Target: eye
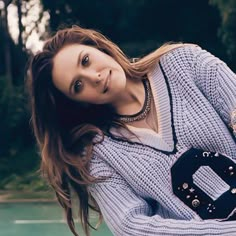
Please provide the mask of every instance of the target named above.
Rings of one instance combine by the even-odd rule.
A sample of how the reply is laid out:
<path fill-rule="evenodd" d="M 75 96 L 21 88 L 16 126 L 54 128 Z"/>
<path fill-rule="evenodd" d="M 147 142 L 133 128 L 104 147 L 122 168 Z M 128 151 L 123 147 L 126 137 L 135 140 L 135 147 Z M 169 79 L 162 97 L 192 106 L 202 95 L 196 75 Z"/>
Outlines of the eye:
<path fill-rule="evenodd" d="M 88 65 L 89 61 L 89 56 L 86 54 L 82 59 L 81 65 L 82 64 L 84 66 Z"/>
<path fill-rule="evenodd" d="M 82 83 L 80 80 L 76 80 L 78 81 L 75 81 L 74 86 L 74 91 L 75 93 L 79 93 L 82 89 L 83 84 Z"/>

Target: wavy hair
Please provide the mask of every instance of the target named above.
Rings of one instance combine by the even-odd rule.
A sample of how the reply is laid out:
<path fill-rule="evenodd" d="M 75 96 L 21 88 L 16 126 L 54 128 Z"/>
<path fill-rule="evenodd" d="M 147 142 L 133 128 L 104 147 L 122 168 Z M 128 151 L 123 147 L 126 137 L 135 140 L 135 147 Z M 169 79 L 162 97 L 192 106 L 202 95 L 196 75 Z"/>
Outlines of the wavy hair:
<path fill-rule="evenodd" d="M 84 106 L 77 102 L 71 100 L 54 87 L 52 79 L 53 60 L 56 54 L 64 47 L 71 44 L 81 44 L 91 46 L 98 49 L 114 58 L 123 68 L 127 78 L 138 79 L 145 78 L 147 74 L 155 65 L 161 56 L 169 51 L 182 46 L 182 43 L 174 44 L 166 44 L 138 61 L 131 63 L 129 59 L 121 50 L 120 48 L 99 32 L 89 29 L 82 28 L 78 26 L 73 27 L 60 30 L 53 36 L 46 41 L 42 50 L 32 57 L 29 67 L 29 75 L 27 81 L 27 85 L 30 96 L 32 118 L 31 118 L 33 130 L 39 147 L 42 160 L 41 163 L 41 171 L 55 191 L 58 201 L 65 210 L 67 222 L 73 234 L 79 236 L 75 229 L 72 211 L 72 198 L 71 189 L 73 189 L 79 200 L 79 210 L 78 214 L 86 235 L 89 235 L 89 227 L 93 227 L 89 222 L 89 208 L 98 212 L 101 220 L 102 216 L 99 207 L 89 194 L 87 186 L 98 181 L 102 181 L 102 179 L 97 179 L 89 174 L 89 163 L 91 158 L 95 135 L 99 134 L 101 138 L 98 142 L 102 142 L 104 135 L 109 135 L 116 139 L 109 131 L 111 127 L 122 127 L 127 129 L 126 125 L 116 120 L 114 115 L 114 111 L 112 107 L 108 105 L 98 105 Z"/>

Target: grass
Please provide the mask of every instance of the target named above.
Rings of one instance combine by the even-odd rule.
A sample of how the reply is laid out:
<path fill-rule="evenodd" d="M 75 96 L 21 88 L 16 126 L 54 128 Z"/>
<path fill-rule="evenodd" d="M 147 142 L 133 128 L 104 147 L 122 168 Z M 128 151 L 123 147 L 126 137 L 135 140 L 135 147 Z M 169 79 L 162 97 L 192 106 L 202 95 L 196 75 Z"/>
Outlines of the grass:
<path fill-rule="evenodd" d="M 0 191 L 0 202 L 15 201 L 55 201 L 55 197 L 54 193 L 48 191 L 46 192 L 39 192 L 21 191 Z"/>

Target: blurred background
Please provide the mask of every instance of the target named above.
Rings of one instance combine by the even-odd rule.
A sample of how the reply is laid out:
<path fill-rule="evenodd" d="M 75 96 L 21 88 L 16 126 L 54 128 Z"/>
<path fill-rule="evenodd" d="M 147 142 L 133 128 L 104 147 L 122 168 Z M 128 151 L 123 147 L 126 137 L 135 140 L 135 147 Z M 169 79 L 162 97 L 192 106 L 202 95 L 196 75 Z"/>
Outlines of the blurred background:
<path fill-rule="evenodd" d="M 54 198 L 50 190 L 40 177 L 39 168 L 40 158 L 30 126 L 30 115 L 28 107 L 27 94 L 24 88 L 25 75 L 27 62 L 32 54 L 41 49 L 43 40 L 60 28 L 77 24 L 100 31 L 120 46 L 129 57 L 140 57 L 150 52 L 167 41 L 178 41 L 195 43 L 211 52 L 226 62 L 235 73 L 236 69 L 236 0 L 200 0 L 196 1 L 182 0 L 79 0 L 0 0 L 0 131 L 0 200 L 24 198 Z"/>

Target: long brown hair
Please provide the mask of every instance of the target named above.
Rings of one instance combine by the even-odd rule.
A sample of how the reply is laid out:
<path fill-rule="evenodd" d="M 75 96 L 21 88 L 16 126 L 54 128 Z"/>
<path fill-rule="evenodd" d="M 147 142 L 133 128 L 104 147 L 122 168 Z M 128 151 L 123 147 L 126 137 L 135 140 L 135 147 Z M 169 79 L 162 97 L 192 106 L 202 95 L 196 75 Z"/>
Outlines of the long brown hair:
<path fill-rule="evenodd" d="M 154 67 L 161 55 L 175 48 L 182 46 L 184 44 L 168 44 L 164 45 L 152 53 L 132 64 L 118 46 L 113 43 L 100 33 L 90 29 L 85 29 L 78 26 L 73 27 L 60 30 L 52 37 L 45 42 L 43 49 L 32 58 L 29 68 L 28 87 L 30 94 L 32 117 L 32 125 L 42 158 L 41 167 L 42 172 L 55 191 L 58 201 L 64 209 L 66 214 L 67 222 L 74 235 L 79 236 L 76 232 L 72 214 L 71 193 L 71 187 L 75 192 L 79 200 L 79 216 L 86 235 L 89 235 L 89 227 L 92 227 L 89 222 L 89 208 L 98 212 L 101 218 L 101 213 L 95 201 L 90 202 L 91 197 L 87 189 L 88 185 L 102 180 L 96 179 L 90 175 L 88 169 L 90 160 L 92 155 L 93 139 L 95 135 L 100 134 L 101 142 L 105 134 L 115 137 L 109 132 L 111 127 L 127 127 L 123 124 L 115 119 L 113 108 L 108 105 L 94 105 L 84 106 L 71 100 L 55 88 L 52 82 L 53 59 L 60 50 L 67 45 L 77 43 L 94 47 L 111 56 L 121 65 L 125 72 L 127 78 L 138 79 L 145 77 L 148 72 Z"/>

